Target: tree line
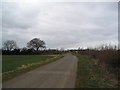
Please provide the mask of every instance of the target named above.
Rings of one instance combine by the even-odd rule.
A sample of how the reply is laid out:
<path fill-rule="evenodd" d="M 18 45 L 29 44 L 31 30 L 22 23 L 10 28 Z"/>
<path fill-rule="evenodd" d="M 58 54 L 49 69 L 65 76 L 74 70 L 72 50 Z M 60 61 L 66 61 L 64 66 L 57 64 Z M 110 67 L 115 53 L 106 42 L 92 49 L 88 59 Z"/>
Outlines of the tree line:
<path fill-rule="evenodd" d="M 100 66 L 103 71 L 108 72 L 108 74 L 112 74 L 112 72 L 114 76 L 120 81 L 120 77 L 118 73 L 120 72 L 120 64 L 119 66 L 120 60 L 119 61 L 120 55 L 120 49 L 116 49 L 118 48 L 115 46 L 114 47 L 109 45 L 110 46 L 106 45 L 103 45 L 98 48 L 92 48 L 94 49 L 87 48 L 89 49 L 83 49 L 81 48 L 68 50 L 64 51 L 65 50 L 49 49 L 47 50 L 45 45 L 47 44 L 42 40 L 39 39 L 39 38 L 35 38 L 31 40 L 27 43 L 27 45 L 25 46 L 28 46 L 21 49 L 19 49 L 15 41 L 11 40 L 8 40 L 3 43 L 2 54 L 5 55 L 29 55 L 44 54 L 42 55 L 47 54 L 47 55 L 50 54 L 60 54 L 65 52 L 69 52 L 75 54 L 79 54 L 88 56 L 90 58 L 94 59 L 97 65 Z"/>
<path fill-rule="evenodd" d="M 46 45 L 45 41 L 41 40 L 38 38 L 34 38 L 28 42 L 26 46 L 28 47 L 21 48 L 23 49 L 18 48 L 16 41 L 12 40 L 7 40 L 3 43 L 2 52 L 3 55 L 26 55 L 41 54 L 56 54 L 61 53 L 59 50 L 53 49 L 46 50 L 46 46 L 44 45 Z"/>

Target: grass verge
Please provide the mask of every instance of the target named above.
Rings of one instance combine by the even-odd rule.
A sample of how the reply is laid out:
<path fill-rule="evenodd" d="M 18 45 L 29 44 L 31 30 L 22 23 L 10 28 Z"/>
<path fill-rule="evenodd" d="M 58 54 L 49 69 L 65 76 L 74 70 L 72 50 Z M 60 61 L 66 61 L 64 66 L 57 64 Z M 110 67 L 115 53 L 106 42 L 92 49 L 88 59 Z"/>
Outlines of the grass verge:
<path fill-rule="evenodd" d="M 78 62 L 77 75 L 76 84 L 76 88 L 116 88 L 112 85 L 111 85 L 109 80 L 105 78 L 103 74 L 102 75 L 101 71 L 95 63 L 91 60 L 85 56 L 80 55 L 76 55 L 78 58 Z"/>
<path fill-rule="evenodd" d="M 2 82 L 4 82 L 17 76 L 29 71 L 41 66 L 49 63 L 57 60 L 63 57 L 62 55 L 56 55 L 51 58 L 47 58 L 42 60 L 36 61 L 32 62 L 34 61 L 32 61 L 28 63 L 21 64 L 21 66 L 15 68 L 15 69 L 7 71 L 8 72 L 3 72 L 2 75 Z M 16 63 L 16 64 L 20 64 L 18 63 L 20 62 Z M 36 57 L 34 56 L 33 56 L 31 57 Z M 3 60 L 3 62 L 4 62 L 4 61 Z M 4 67 L 3 66 L 3 68 L 4 68 Z"/>

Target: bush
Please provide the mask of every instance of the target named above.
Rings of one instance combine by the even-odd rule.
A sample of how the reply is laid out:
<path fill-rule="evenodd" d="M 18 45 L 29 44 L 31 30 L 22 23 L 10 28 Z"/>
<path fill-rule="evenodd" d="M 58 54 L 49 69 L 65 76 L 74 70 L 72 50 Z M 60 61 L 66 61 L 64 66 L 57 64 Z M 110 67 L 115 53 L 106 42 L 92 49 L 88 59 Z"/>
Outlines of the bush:
<path fill-rule="evenodd" d="M 117 50 L 116 48 L 109 46 L 103 46 L 99 47 L 99 49 L 93 49 L 79 50 L 78 53 L 80 54 L 89 56 L 89 57 L 94 59 L 97 60 L 98 60 L 97 63 L 101 68 L 103 70 L 109 73 L 114 73 L 117 78 L 118 78 L 118 71 L 120 71 L 120 64 L 119 66 L 120 60 L 119 61 L 120 55 L 120 50 Z"/>

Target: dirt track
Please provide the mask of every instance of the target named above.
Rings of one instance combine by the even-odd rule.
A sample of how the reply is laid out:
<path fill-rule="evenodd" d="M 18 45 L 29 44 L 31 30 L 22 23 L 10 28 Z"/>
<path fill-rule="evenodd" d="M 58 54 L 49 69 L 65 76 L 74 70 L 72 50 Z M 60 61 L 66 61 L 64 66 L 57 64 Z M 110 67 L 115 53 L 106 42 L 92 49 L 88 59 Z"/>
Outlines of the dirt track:
<path fill-rule="evenodd" d="M 68 53 L 64 55 L 64 57 L 56 61 L 51 63 L 38 68 L 32 71 L 26 73 L 13 79 L 8 81 L 4 83 L 3 84 L 3 88 L 74 88 L 75 84 L 76 73 L 77 65 L 77 60 L 76 56 L 73 55 L 69 53 Z"/>

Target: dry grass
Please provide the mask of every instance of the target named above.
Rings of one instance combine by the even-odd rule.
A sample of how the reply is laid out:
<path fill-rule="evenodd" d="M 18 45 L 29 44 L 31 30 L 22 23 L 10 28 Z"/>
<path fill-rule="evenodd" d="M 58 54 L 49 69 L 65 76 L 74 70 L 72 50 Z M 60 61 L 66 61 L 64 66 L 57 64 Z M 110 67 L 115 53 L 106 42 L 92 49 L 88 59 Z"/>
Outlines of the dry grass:
<path fill-rule="evenodd" d="M 60 55 L 56 55 L 52 58 L 49 58 L 45 60 L 40 60 L 39 62 L 35 62 L 27 64 L 23 64 L 15 69 L 13 70 L 12 70 L 5 72 L 2 73 L 3 79 L 2 77 L 3 81 L 3 82 L 8 80 L 14 77 L 22 74 L 29 71 L 41 66 L 49 63 L 57 60 L 62 57 L 64 57 Z"/>

